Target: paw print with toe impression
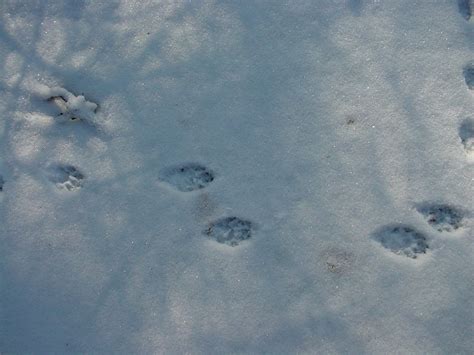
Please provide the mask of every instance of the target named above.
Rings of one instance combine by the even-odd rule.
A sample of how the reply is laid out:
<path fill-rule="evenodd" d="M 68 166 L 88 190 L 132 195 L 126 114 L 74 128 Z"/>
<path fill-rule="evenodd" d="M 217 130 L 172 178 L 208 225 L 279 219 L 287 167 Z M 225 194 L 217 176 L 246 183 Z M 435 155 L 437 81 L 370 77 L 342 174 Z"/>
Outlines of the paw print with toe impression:
<path fill-rule="evenodd" d="M 79 171 L 76 167 L 66 164 L 59 164 L 49 168 L 49 180 L 57 186 L 57 188 L 72 191 L 80 189 L 83 185 L 85 177 L 83 173 Z"/>
<path fill-rule="evenodd" d="M 418 206 L 417 210 L 423 217 L 430 226 L 439 232 L 452 232 L 458 230 L 464 226 L 464 219 L 465 215 L 464 211 L 457 207 L 452 206 L 445 204 L 434 203 L 432 204 L 425 204 Z"/>
<path fill-rule="evenodd" d="M 162 171 L 159 178 L 162 181 L 166 183 L 176 190 L 183 192 L 188 192 L 202 189 L 207 187 L 215 178 L 214 172 L 205 166 L 197 163 L 188 163 L 177 166 L 170 167 Z"/>
<path fill-rule="evenodd" d="M 372 239 L 380 244 L 384 248 L 395 254 L 407 257 L 415 260 L 420 254 L 425 254 L 429 248 L 427 237 L 422 233 L 410 226 L 398 224 L 394 224 L 392 225 L 388 225 L 381 228 L 373 234 Z"/>
<path fill-rule="evenodd" d="M 236 217 L 224 217 L 209 224 L 208 228 L 204 232 L 210 239 L 222 244 L 224 244 L 233 247 L 237 246 L 246 240 L 252 237 L 254 227 L 252 222 Z"/>

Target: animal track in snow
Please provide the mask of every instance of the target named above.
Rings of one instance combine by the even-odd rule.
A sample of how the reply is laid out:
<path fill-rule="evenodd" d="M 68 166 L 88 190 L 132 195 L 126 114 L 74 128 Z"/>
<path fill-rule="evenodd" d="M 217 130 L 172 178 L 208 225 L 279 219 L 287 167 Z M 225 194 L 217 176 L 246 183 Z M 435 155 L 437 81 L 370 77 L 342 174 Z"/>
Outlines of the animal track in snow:
<path fill-rule="evenodd" d="M 85 176 L 75 167 L 71 165 L 63 164 L 50 167 L 49 172 L 49 180 L 55 184 L 58 188 L 62 189 L 66 189 L 70 191 L 76 190 L 82 187 Z"/>
<path fill-rule="evenodd" d="M 425 254 L 427 249 L 429 248 L 426 237 L 420 232 L 409 226 L 400 224 L 395 224 L 389 225 L 383 227 L 373 234 L 373 239 L 381 244 L 385 248 L 398 255 L 402 255 L 414 259 L 420 254 Z"/>
<path fill-rule="evenodd" d="M 322 257 L 325 262 L 326 267 L 329 272 L 340 275 L 345 274 L 350 272 L 353 266 L 355 260 L 355 256 L 350 252 L 346 250 L 336 247 L 332 247 L 327 249 L 322 253 Z"/>
<path fill-rule="evenodd" d="M 472 119 L 465 119 L 462 123 L 459 129 L 459 136 L 466 152 L 469 156 L 474 156 L 474 120 Z"/>
<path fill-rule="evenodd" d="M 346 116 L 346 124 L 349 125 L 354 125 L 356 123 L 356 119 L 352 116 L 348 116 L 347 118 Z"/>
<path fill-rule="evenodd" d="M 5 182 L 2 175 L 0 175 L 0 192 L 4 191 L 3 190 L 4 184 Z"/>
<path fill-rule="evenodd" d="M 235 217 L 224 217 L 213 222 L 209 224 L 208 228 L 204 232 L 208 237 L 220 243 L 228 245 L 234 247 L 238 245 L 243 241 L 248 239 L 252 237 L 253 230 L 253 226 L 252 222 Z"/>
<path fill-rule="evenodd" d="M 363 0 L 349 0 L 349 5 L 350 9 L 355 16 L 360 16 L 363 6 Z"/>
<path fill-rule="evenodd" d="M 417 208 L 418 212 L 423 215 L 428 223 L 435 229 L 440 232 L 451 232 L 458 229 L 462 227 L 463 225 L 464 212 L 459 209 L 455 207 L 444 204 L 427 204 L 421 206 Z"/>
<path fill-rule="evenodd" d="M 473 0 L 458 0 L 458 6 L 460 14 L 467 20 L 469 20 L 471 19 L 474 6 Z"/>
<path fill-rule="evenodd" d="M 62 122 L 73 122 L 84 121 L 90 123 L 94 122 L 94 118 L 98 108 L 98 105 L 85 99 L 85 98 L 82 94 L 77 96 L 65 89 L 60 87 L 49 88 L 47 87 L 42 87 L 40 93 L 47 101 L 53 103 L 59 110 L 59 114 L 55 117 Z"/>
<path fill-rule="evenodd" d="M 205 188 L 215 179 L 215 175 L 212 170 L 198 163 L 189 163 L 164 169 L 161 174 L 160 179 L 180 191 L 185 192 L 193 191 Z"/>
<path fill-rule="evenodd" d="M 474 90 L 474 62 L 471 62 L 466 65 L 463 70 L 463 74 L 465 79 L 466 84 L 470 90 Z"/>

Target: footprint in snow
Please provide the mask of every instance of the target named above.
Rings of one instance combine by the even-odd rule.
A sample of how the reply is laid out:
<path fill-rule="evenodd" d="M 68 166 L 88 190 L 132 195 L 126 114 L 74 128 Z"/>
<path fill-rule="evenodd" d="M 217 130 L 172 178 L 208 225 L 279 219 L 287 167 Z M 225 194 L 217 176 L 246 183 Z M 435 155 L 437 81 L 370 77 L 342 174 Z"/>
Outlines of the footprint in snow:
<path fill-rule="evenodd" d="M 0 175 L 0 192 L 4 191 L 3 190 L 3 189 L 5 182 L 2 175 Z"/>
<path fill-rule="evenodd" d="M 208 186 L 215 178 L 214 172 L 208 168 L 198 163 L 189 163 L 167 168 L 160 173 L 159 179 L 173 187 L 175 189 L 182 192 L 188 192 L 202 189 Z"/>
<path fill-rule="evenodd" d="M 48 172 L 49 180 L 53 183 L 60 189 L 65 189 L 69 191 L 80 189 L 83 185 L 85 177 L 83 173 L 79 171 L 76 167 L 66 164 L 59 164 L 50 167 Z"/>
<path fill-rule="evenodd" d="M 463 73 L 465 81 L 467 86 L 470 90 L 474 90 L 474 62 L 470 62 L 472 63 L 468 63 L 463 69 Z"/>
<path fill-rule="evenodd" d="M 209 238 L 219 243 L 233 247 L 237 246 L 242 242 L 252 237 L 254 227 L 252 222 L 235 217 L 224 217 L 210 223 L 208 227 L 204 232 Z"/>
<path fill-rule="evenodd" d="M 400 255 L 415 259 L 421 254 L 425 254 L 429 247 L 425 235 L 408 225 L 396 224 L 384 226 L 373 234 L 372 238 L 379 243 L 385 248 L 398 255 Z"/>
<path fill-rule="evenodd" d="M 469 118 L 470 119 L 465 119 L 462 123 L 459 129 L 459 136 L 464 149 L 469 157 L 474 157 L 474 120 Z"/>
<path fill-rule="evenodd" d="M 336 247 L 331 247 L 325 250 L 324 250 L 321 256 L 325 263 L 327 270 L 332 273 L 340 275 L 347 274 L 352 270 L 355 259 L 355 255 L 347 250 Z"/>
<path fill-rule="evenodd" d="M 474 4 L 473 0 L 458 0 L 458 8 L 460 13 L 466 20 L 470 20 L 471 19 L 474 6 Z"/>
<path fill-rule="evenodd" d="M 417 211 L 423 216 L 430 226 L 440 232 L 451 232 L 457 230 L 463 226 L 464 213 L 461 209 L 445 204 L 426 204 L 418 206 Z"/>

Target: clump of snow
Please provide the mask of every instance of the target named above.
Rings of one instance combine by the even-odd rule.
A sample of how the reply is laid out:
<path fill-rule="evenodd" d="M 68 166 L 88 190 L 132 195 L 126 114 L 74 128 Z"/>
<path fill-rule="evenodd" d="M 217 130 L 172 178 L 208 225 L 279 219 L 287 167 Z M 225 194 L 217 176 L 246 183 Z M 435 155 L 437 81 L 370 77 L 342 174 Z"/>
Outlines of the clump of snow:
<path fill-rule="evenodd" d="M 82 120 L 91 123 L 95 122 L 95 115 L 98 108 L 97 104 L 86 100 L 86 98 L 82 95 L 76 96 L 64 88 L 58 87 L 49 88 L 45 86 L 38 87 L 38 93 L 46 100 L 56 105 L 59 110 L 57 117 L 58 121 L 78 121 Z"/>

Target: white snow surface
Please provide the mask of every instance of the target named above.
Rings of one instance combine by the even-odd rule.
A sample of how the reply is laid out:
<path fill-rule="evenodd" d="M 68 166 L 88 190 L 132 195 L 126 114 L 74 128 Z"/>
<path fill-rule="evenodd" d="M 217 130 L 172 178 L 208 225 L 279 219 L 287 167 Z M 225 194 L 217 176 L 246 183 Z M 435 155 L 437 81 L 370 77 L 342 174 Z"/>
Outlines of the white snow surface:
<path fill-rule="evenodd" d="M 472 156 L 474 92 L 467 87 L 464 67 L 474 59 L 474 24 L 457 0 L 283 0 L 279 1 L 189 0 L 148 1 L 144 0 L 64 1 L 2 0 L 0 4 L 0 173 L 4 183 L 0 196 L 0 353 L 162 353 L 223 354 L 227 353 L 410 354 L 472 354 L 474 347 L 474 238 L 472 218 L 474 166 Z M 385 228 L 389 235 L 398 233 L 399 225 L 429 246 L 425 253 L 397 254 L 378 242 L 373 233 Z M 462 212 L 462 227 L 439 233 L 417 209 L 420 204 L 452 206 Z M 228 216 L 240 218 L 252 229 L 235 247 L 217 242 L 205 229 Z M 185 192 L 159 179 L 164 170 L 183 165 L 202 166 L 216 175 L 199 185 L 204 169 L 185 179 Z M 58 119 L 59 113 L 77 109 L 89 118 L 75 122 Z M 51 178 L 51 166 L 60 170 L 61 183 L 78 188 L 61 190 Z M 46 100 L 48 96 L 67 95 L 69 107 Z"/>

